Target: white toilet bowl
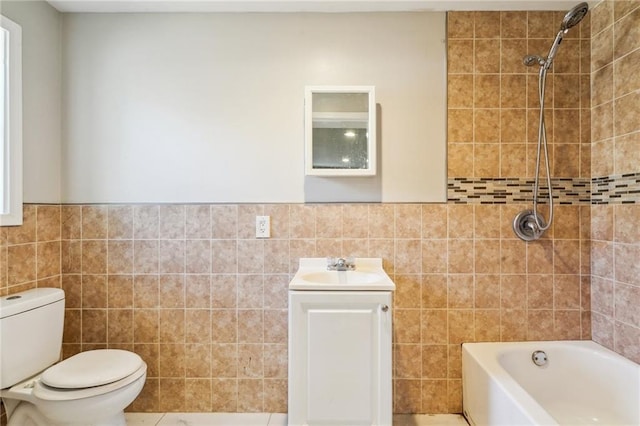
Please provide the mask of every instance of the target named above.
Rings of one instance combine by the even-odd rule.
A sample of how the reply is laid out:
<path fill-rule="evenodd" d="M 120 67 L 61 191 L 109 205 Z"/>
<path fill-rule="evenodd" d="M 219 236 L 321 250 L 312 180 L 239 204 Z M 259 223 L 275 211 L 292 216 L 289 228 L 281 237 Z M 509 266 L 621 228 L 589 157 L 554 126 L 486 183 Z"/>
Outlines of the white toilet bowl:
<path fill-rule="evenodd" d="M 123 410 L 140 394 L 145 381 L 147 366 L 140 356 L 129 351 L 109 349 L 82 352 L 58 363 L 62 345 L 65 300 L 63 290 L 55 288 L 35 288 L 0 298 L 0 394 L 7 412 L 8 426 L 56 426 L 125 425 Z"/>
<path fill-rule="evenodd" d="M 42 426 L 84 426 L 95 425 L 122 426 L 126 425 L 123 411 L 139 394 L 145 382 L 147 366 L 141 358 L 132 352 L 108 349 L 83 352 L 54 365 L 39 374 L 0 392 L 9 418 L 8 426 L 23 426 L 27 425 Z"/>

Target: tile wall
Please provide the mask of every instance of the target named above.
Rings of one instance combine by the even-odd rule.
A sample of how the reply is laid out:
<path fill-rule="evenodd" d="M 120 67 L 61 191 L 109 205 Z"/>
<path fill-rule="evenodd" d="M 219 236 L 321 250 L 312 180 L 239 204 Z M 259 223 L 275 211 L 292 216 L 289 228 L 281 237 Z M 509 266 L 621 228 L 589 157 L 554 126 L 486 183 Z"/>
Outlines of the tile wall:
<path fill-rule="evenodd" d="M 457 12 L 449 14 L 448 25 L 448 109 L 448 176 L 471 178 L 530 178 L 534 176 L 539 113 L 538 80 L 538 67 L 525 67 L 522 61 L 523 55 L 532 54 L 546 56 L 564 15 L 560 12 Z M 583 22 L 567 34 L 556 57 L 552 73 L 548 73 L 545 99 L 547 132 L 550 145 L 549 154 L 553 164 L 552 175 L 557 178 L 590 178 L 590 87 L 589 83 L 590 61 L 590 44 L 589 15 Z"/>
<path fill-rule="evenodd" d="M 0 296 L 38 286 L 43 287 L 60 287 L 61 272 L 60 231 L 60 217 L 61 207 L 57 205 L 25 205 L 23 215 L 23 225 L 18 227 L 0 227 Z"/>
<path fill-rule="evenodd" d="M 144 357 L 150 368 L 146 387 L 132 409 L 138 411 L 286 411 L 287 285 L 299 257 L 347 255 L 381 257 L 398 287 L 395 297 L 395 412 L 460 412 L 460 342 L 478 340 L 559 339 L 589 337 L 588 304 L 588 283 L 581 272 L 588 267 L 581 255 L 579 231 L 588 219 L 588 206 L 561 206 L 554 233 L 562 237 L 528 247 L 513 238 L 508 223 L 520 205 L 259 205 L 64 206 L 57 208 L 60 232 L 62 286 L 67 293 L 64 356 L 94 348 L 112 347 L 132 349 Z M 253 239 L 254 217 L 260 213 L 272 216 L 273 238 L 266 240 Z M 35 285 L 28 274 L 19 279 L 11 273 L 11 285 L 4 292 Z M 8 268 L 18 260 L 9 255 Z"/>
<path fill-rule="evenodd" d="M 640 1 L 614 1 L 608 0 L 599 4 L 592 12 L 592 115 L 599 118 L 593 122 L 593 153 L 592 176 L 597 180 L 610 182 L 609 187 L 626 189 L 608 202 L 592 206 L 592 283 L 593 339 L 635 361 L 640 363 L 640 268 L 637 263 L 640 256 L 640 210 L 637 198 L 640 188 L 640 75 L 638 69 L 640 62 Z"/>
<path fill-rule="evenodd" d="M 136 411 L 286 411 L 286 287 L 299 257 L 347 255 L 383 257 L 385 268 L 396 281 L 394 341 L 394 411 L 398 413 L 444 413 L 461 411 L 460 342 L 591 338 L 590 268 L 607 283 L 633 292 L 633 283 L 611 277 L 614 271 L 605 261 L 621 253 L 635 252 L 635 245 L 612 237 L 633 231 L 611 231 L 610 240 L 594 238 L 605 247 L 590 249 L 591 212 L 600 217 L 600 210 L 568 195 L 567 204 L 558 206 L 554 226 L 541 241 L 526 244 L 515 238 L 510 228 L 511 218 L 527 204 L 494 199 L 447 205 L 394 204 L 242 205 L 97 205 L 27 206 L 27 220 L 22 228 L 0 228 L 0 291 L 4 294 L 39 285 L 60 285 L 67 291 L 67 313 L 64 340 L 64 356 L 92 348 L 119 347 L 138 351 L 149 364 L 149 379 L 140 397 L 131 408 Z M 449 86 L 449 178 L 530 179 L 537 124 L 536 73 L 518 64 L 525 53 L 545 53 L 562 18 L 562 13 L 518 12 L 460 13 L 449 14 L 450 75 Z M 549 127 L 555 176 L 572 179 L 590 178 L 589 29 L 588 20 L 563 43 L 554 74 L 549 78 Z M 602 336 L 633 323 L 633 310 L 621 317 L 600 314 L 606 327 L 593 320 Z M 272 239 L 253 239 L 254 221 L 257 214 L 272 216 Z M 612 223 L 617 206 L 603 206 L 603 216 Z M 41 219 L 60 231 L 37 231 Z"/>

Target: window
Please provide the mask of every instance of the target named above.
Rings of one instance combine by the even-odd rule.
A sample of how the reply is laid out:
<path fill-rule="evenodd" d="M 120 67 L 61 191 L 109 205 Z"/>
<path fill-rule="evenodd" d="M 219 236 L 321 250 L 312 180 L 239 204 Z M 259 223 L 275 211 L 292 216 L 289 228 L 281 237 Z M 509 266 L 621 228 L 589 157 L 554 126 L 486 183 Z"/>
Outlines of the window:
<path fill-rule="evenodd" d="M 2 137 L 0 145 L 0 225 L 22 225 L 22 89 L 21 66 L 21 26 L 0 15 L 0 133 Z"/>

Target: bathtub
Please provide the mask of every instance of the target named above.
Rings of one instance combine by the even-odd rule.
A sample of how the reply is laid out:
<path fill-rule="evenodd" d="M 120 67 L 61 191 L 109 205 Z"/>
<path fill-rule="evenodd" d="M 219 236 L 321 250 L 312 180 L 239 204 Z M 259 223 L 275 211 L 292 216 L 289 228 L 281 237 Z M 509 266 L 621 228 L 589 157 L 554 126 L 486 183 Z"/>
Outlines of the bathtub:
<path fill-rule="evenodd" d="M 465 343 L 462 348 L 463 401 L 464 415 L 472 426 L 495 425 L 515 426 L 526 425 L 613 425 L 640 426 L 640 365 L 633 362 L 591 341 L 492 343 Z M 534 364 L 532 354 L 537 351 L 536 360 L 541 366 Z"/>

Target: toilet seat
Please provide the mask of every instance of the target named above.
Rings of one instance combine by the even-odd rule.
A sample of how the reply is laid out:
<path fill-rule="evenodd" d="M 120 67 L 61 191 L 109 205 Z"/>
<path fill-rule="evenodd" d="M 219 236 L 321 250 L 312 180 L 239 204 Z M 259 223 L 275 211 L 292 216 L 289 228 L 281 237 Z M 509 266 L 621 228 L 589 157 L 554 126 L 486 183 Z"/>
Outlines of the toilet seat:
<path fill-rule="evenodd" d="M 147 365 L 138 355 L 127 351 L 115 350 L 94 350 L 80 353 L 53 366 L 43 372 L 41 376 L 33 385 L 33 396 L 39 399 L 49 401 L 64 401 L 81 399 L 112 392 L 132 383 L 146 375 Z M 68 387 L 73 383 L 81 385 L 89 384 L 88 386 Z M 51 374 L 47 374 L 51 369 L 55 370 Z M 63 374 L 70 374 L 65 378 Z M 47 375 L 47 381 L 43 380 Z M 57 387 L 62 385 L 67 387 Z"/>
<path fill-rule="evenodd" d="M 137 370 L 143 362 L 140 356 L 132 352 L 114 349 L 103 349 L 83 352 L 77 354 L 52 366 L 43 372 L 41 376 L 41 382 L 50 387 L 62 389 L 76 389 L 100 386 L 117 381 L 128 376 Z"/>

